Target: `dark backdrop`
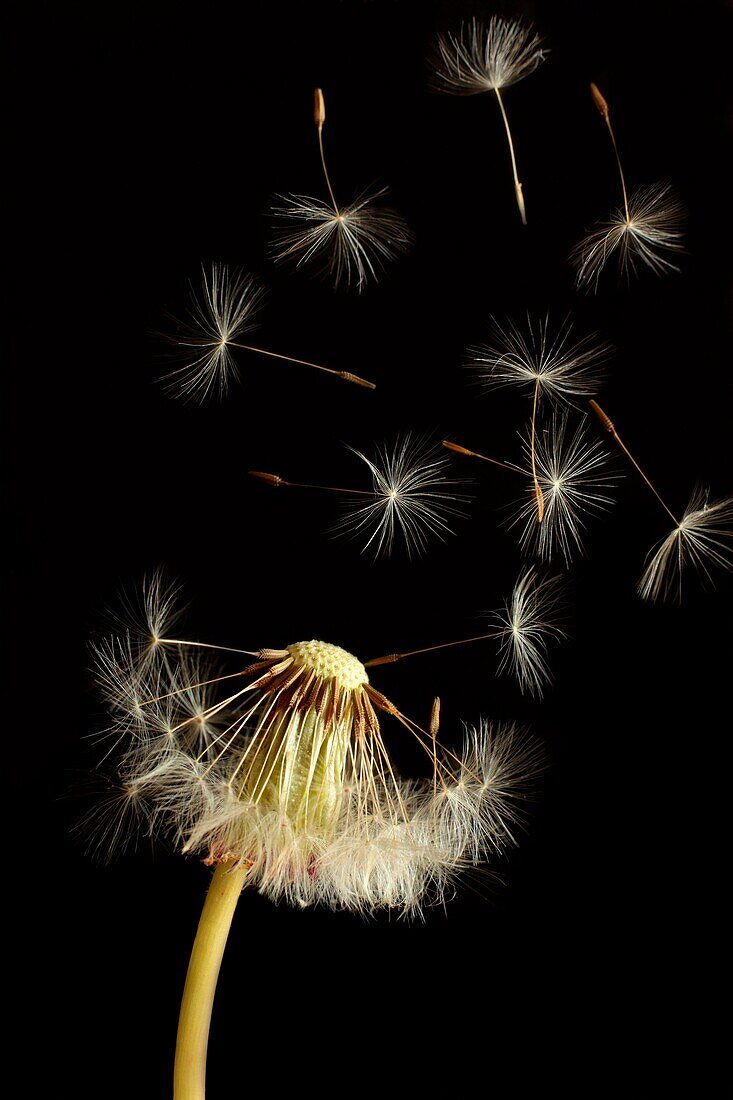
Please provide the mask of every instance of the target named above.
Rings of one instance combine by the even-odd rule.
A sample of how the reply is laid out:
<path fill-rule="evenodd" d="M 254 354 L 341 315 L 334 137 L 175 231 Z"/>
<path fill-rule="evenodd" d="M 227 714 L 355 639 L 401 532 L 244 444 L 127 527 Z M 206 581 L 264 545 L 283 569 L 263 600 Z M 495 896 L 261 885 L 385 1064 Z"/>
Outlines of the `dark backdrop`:
<path fill-rule="evenodd" d="M 510 593 L 521 562 L 514 537 L 502 524 L 514 490 L 498 472 L 456 462 L 455 475 L 475 478 L 470 517 L 423 559 L 373 561 L 327 533 L 338 513 L 332 498 L 273 490 L 244 476 L 252 466 L 302 480 L 357 484 L 364 471 L 342 444 L 370 449 L 405 429 L 453 437 L 489 453 L 511 454 L 530 405 L 507 391 L 481 397 L 468 385 L 464 348 L 488 335 L 489 317 L 551 311 L 615 345 L 602 401 L 672 507 L 681 510 L 697 480 L 719 497 L 731 492 L 729 314 L 726 302 L 730 175 L 725 168 L 729 27 L 722 7 L 697 3 L 309 3 L 305 4 L 12 4 L 7 7 L 10 119 L 6 232 L 10 239 L 9 404 L 9 716 L 5 730 L 13 793 L 7 880 L 25 867 L 21 927 L 33 928 L 21 966 L 22 1036 L 33 1045 L 25 1070 L 34 1083 L 52 1039 L 62 1037 L 53 1095 L 166 1097 L 179 995 L 209 871 L 147 843 L 106 867 L 91 861 L 74 829 L 99 749 L 89 740 L 105 721 L 89 677 L 87 645 L 119 593 L 162 564 L 191 600 L 188 635 L 252 649 L 318 636 L 364 657 L 475 633 L 478 619 Z M 651 496 L 619 458 L 623 477 L 612 513 L 591 525 L 587 555 L 569 575 L 570 641 L 552 655 L 556 685 L 538 705 L 495 676 L 496 651 L 479 645 L 374 670 L 373 682 L 420 721 L 440 694 L 446 741 L 480 715 L 521 720 L 545 743 L 549 765 L 519 849 L 495 867 L 502 881 L 474 876 L 449 905 L 414 922 L 277 908 L 253 893 L 242 896 L 222 973 L 210 1048 L 211 1097 L 251 1091 L 253 1065 L 278 1089 L 297 1087 L 296 1072 L 320 1087 L 411 1088 L 444 1072 L 457 1088 L 468 1058 L 488 1086 L 502 1061 L 521 1096 L 543 1031 L 554 1036 L 543 1069 L 583 1095 L 600 1095 L 607 1074 L 645 1056 L 625 1095 L 655 1096 L 680 1055 L 659 1014 L 686 1033 L 699 1016 L 705 977 L 716 971 L 720 820 L 728 737 L 730 577 L 707 591 L 691 576 L 681 607 L 643 605 L 633 591 L 648 549 L 669 527 Z M 186 308 L 188 284 L 211 259 L 242 266 L 271 288 L 258 339 L 268 348 L 352 370 L 379 383 L 374 393 L 251 356 L 241 358 L 241 379 L 224 402 L 192 408 L 168 400 L 157 384 L 160 348 L 151 334 Z M 416 234 L 415 248 L 359 296 L 267 260 L 274 192 L 323 193 L 310 105 L 314 85 L 326 90 L 328 155 L 336 193 L 348 198 L 370 182 L 385 183 Z M 586 88 L 592 79 L 607 93 L 630 185 L 669 179 L 689 208 L 681 274 L 619 286 L 611 274 L 596 297 L 576 293 L 566 255 L 587 226 L 618 202 L 611 147 Z M 496 11 L 532 17 L 552 52 L 535 74 L 506 93 L 530 220 L 525 230 L 517 218 L 501 121 L 491 97 L 449 98 L 428 93 L 424 60 L 435 32 Z M 498 1057 L 510 1036 L 523 1042 L 521 1058 Z M 386 730 L 399 759 L 400 729 Z M 396 1054 L 397 1080 L 383 1067 Z"/>

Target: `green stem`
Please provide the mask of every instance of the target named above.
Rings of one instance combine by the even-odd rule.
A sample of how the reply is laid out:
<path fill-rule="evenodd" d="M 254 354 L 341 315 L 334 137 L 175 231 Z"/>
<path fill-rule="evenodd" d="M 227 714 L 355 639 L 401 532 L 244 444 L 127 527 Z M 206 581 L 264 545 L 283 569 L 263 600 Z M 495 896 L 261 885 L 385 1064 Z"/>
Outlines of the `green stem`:
<path fill-rule="evenodd" d="M 208 891 L 191 953 L 180 1011 L 174 1070 L 174 1100 L 205 1100 L 206 1059 L 211 1015 L 218 976 L 232 919 L 249 868 L 236 866 L 230 862 L 218 864 Z"/>

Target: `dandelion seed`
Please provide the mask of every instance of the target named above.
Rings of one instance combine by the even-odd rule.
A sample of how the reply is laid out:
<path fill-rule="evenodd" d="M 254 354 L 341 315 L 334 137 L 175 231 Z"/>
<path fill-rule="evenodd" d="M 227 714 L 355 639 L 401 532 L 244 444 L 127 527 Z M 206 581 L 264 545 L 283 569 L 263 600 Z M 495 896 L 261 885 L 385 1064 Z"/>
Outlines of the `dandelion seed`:
<path fill-rule="evenodd" d="M 541 579 L 532 567 L 518 579 L 509 602 L 500 610 L 489 614 L 489 618 L 497 627 L 481 634 L 401 652 L 391 653 L 365 661 L 365 668 L 395 663 L 405 658 L 492 639 L 499 640 L 501 657 L 499 671 L 509 670 L 515 674 L 521 690 L 540 696 L 544 684 L 551 682 L 546 656 L 550 639 L 565 637 L 565 632 L 559 627 L 558 616 L 561 600 L 561 584 L 559 578 Z"/>
<path fill-rule="evenodd" d="M 467 498 L 454 492 L 463 483 L 445 476 L 449 463 L 437 447 L 414 438 L 408 434 L 398 439 L 392 449 L 382 448 L 373 461 L 356 449 L 351 449 L 367 466 L 372 477 L 374 500 L 368 503 L 348 504 L 338 529 L 360 536 L 367 535 L 363 550 L 371 549 L 375 556 L 392 554 L 397 531 L 401 534 L 408 556 L 426 551 L 428 537 L 432 535 L 442 538 L 452 533 L 451 520 L 465 515 L 461 505 Z"/>
<path fill-rule="evenodd" d="M 459 873 L 515 841 L 514 830 L 529 783 L 543 765 L 537 748 L 510 727 L 491 728 L 485 721 L 468 733 L 462 754 L 438 745 L 434 726 L 426 734 L 370 683 L 364 664 L 337 645 L 314 640 L 254 652 L 256 659 L 207 685 L 209 693 L 200 715 L 213 731 L 200 742 L 190 737 L 200 709 L 189 705 L 201 689 L 187 677 L 199 674 L 188 653 L 197 643 L 162 638 L 156 647 L 157 667 L 119 665 L 114 700 L 132 697 L 143 680 L 157 693 L 140 704 L 151 720 L 150 734 L 122 751 L 119 770 L 123 799 L 92 823 L 101 828 L 100 843 L 124 846 L 133 809 L 150 836 L 167 835 L 183 853 L 198 853 L 215 868 L 192 951 L 180 1014 L 174 1077 L 175 1098 L 204 1097 L 207 1038 L 216 981 L 233 913 L 243 886 L 251 886 L 275 901 L 369 912 L 382 908 L 415 914 L 428 902 L 440 902 Z M 382 739 L 379 714 L 388 714 L 413 736 L 424 753 L 432 774 L 423 780 L 405 781 L 398 776 Z M 161 706 L 181 707 L 166 744 L 157 736 Z M 119 639 L 111 648 L 115 652 L 126 643 Z"/>
<path fill-rule="evenodd" d="M 274 258 L 278 261 L 293 259 L 298 266 L 314 263 L 329 274 L 335 286 L 355 284 L 360 292 L 369 280 L 377 278 L 382 267 L 407 249 L 412 241 L 412 234 L 401 216 L 392 209 L 378 205 L 388 188 L 365 191 L 348 206 L 337 203 L 327 169 L 323 144 L 323 126 L 325 119 L 325 107 L 322 90 L 316 88 L 314 118 L 317 130 L 322 169 L 329 194 L 329 202 L 301 194 L 277 196 L 282 205 L 272 208 L 280 222 L 277 239 L 273 247 Z"/>
<path fill-rule="evenodd" d="M 612 420 L 595 401 L 591 400 L 589 404 L 603 426 L 612 436 L 674 524 L 673 531 L 650 552 L 650 560 L 638 584 L 638 591 L 642 598 L 654 600 L 667 598 L 674 594 L 681 600 L 682 569 L 688 564 L 697 568 L 711 581 L 710 566 L 733 570 L 733 496 L 708 504 L 708 491 L 697 488 L 694 492 L 681 519 L 677 519 L 621 438 Z"/>
<path fill-rule="evenodd" d="M 682 235 L 679 227 L 683 216 L 683 207 L 666 184 L 656 184 L 633 192 L 629 198 L 627 207 L 614 212 L 608 221 L 601 223 L 578 244 L 571 255 L 571 260 L 577 268 L 577 285 L 597 287 L 600 275 L 608 260 L 616 253 L 622 275 L 636 274 L 637 265 L 643 265 L 660 275 L 680 269 L 664 252 L 682 252 Z"/>
<path fill-rule="evenodd" d="M 602 376 L 599 364 L 609 355 L 610 347 L 592 335 L 573 341 L 573 328 L 569 319 L 562 323 L 555 332 L 551 331 L 549 316 L 535 322 L 528 316 L 523 329 L 511 321 L 503 324 L 495 322 L 492 342 L 471 347 L 469 351 L 469 364 L 476 369 L 482 384 L 487 387 L 530 386 L 541 395 L 553 400 L 572 404 L 574 398 L 591 396 L 597 389 Z"/>
<path fill-rule="evenodd" d="M 612 143 L 623 196 L 623 206 L 614 212 L 608 220 L 600 223 L 583 238 L 571 253 L 571 261 L 577 269 L 577 285 L 597 288 L 601 272 L 610 258 L 616 253 L 621 273 L 628 277 L 636 272 L 638 266 L 646 266 L 658 276 L 678 269 L 667 253 L 679 252 L 683 249 L 681 226 L 684 208 L 666 183 L 658 183 L 628 194 L 622 165 L 607 103 L 595 84 L 591 84 L 591 94 L 606 124 Z"/>
<path fill-rule="evenodd" d="M 522 548 L 548 560 L 560 552 L 569 565 L 574 550 L 582 551 L 582 537 L 586 524 L 586 515 L 604 510 L 614 502 L 608 493 L 617 479 L 601 472 L 608 462 L 608 455 L 598 443 L 587 440 L 585 424 L 582 420 L 570 437 L 567 416 L 554 414 L 551 428 L 538 436 L 534 472 L 532 468 L 532 443 L 531 430 L 522 443 L 529 469 L 485 455 L 448 440 L 443 440 L 442 445 L 454 453 L 474 458 L 529 479 L 529 497 L 517 506 L 510 525 L 523 527 L 520 539 Z M 537 522 L 537 491 L 534 484 L 535 473 L 544 506 L 542 523 Z"/>
<path fill-rule="evenodd" d="M 230 272 L 226 266 L 214 263 L 208 276 L 205 270 L 201 295 L 192 292 L 192 313 L 190 321 L 181 325 L 177 334 L 167 337 L 185 361 L 184 365 L 166 374 L 162 380 L 172 395 L 201 403 L 214 396 L 224 397 L 232 379 L 239 375 L 232 349 L 251 352 L 274 359 L 306 366 L 373 390 L 374 384 L 348 371 L 339 371 L 311 362 L 267 350 L 241 342 L 241 337 L 255 327 L 255 317 L 261 305 L 263 292 L 250 277 L 238 271 Z"/>
<path fill-rule="evenodd" d="M 527 224 L 522 185 L 519 181 L 513 140 L 500 90 L 516 83 L 534 71 L 545 58 L 547 51 L 540 48 L 542 39 L 528 26 L 519 21 L 493 16 L 486 28 L 475 19 L 462 25 L 458 35 L 448 34 L 438 36 L 434 60 L 435 77 L 434 86 L 436 90 L 458 95 L 469 95 L 492 91 L 496 94 L 508 141 L 517 204 L 523 224 Z"/>
<path fill-rule="evenodd" d="M 451 520 L 466 515 L 461 506 L 467 498 L 455 491 L 463 482 L 445 477 L 445 471 L 449 465 L 440 448 L 407 434 L 397 439 L 393 447 L 378 450 L 375 462 L 354 448 L 348 448 L 366 464 L 371 475 L 373 489 L 367 490 L 289 481 L 277 475 L 261 471 L 250 471 L 248 475 L 279 487 L 299 488 L 337 493 L 347 498 L 359 498 L 345 505 L 345 514 L 336 526 L 336 533 L 366 538 L 362 548 L 377 557 L 391 555 L 398 535 L 404 543 L 408 556 L 425 552 L 430 536 L 443 538 L 452 533 Z"/>
<path fill-rule="evenodd" d="M 642 598 L 656 600 L 674 595 L 681 599 L 682 570 L 687 564 L 697 568 L 712 582 L 709 566 L 716 566 L 728 570 L 733 569 L 733 496 L 708 504 L 708 491 L 699 488 L 694 491 L 681 519 L 670 534 L 651 552 L 651 557 L 637 588 Z"/>
<path fill-rule="evenodd" d="M 561 582 L 555 577 L 541 579 L 534 568 L 530 568 L 519 579 L 513 591 L 511 599 L 496 617 L 503 628 L 502 654 L 499 671 L 508 670 L 516 677 L 523 691 L 541 697 L 544 686 L 552 680 L 547 659 L 548 645 L 553 638 L 560 639 L 566 636 L 558 621 L 561 595 Z"/>
<path fill-rule="evenodd" d="M 571 435 L 567 415 L 552 417 L 550 431 L 538 434 L 536 446 L 536 472 L 544 503 L 543 523 L 536 523 L 536 496 L 532 487 L 529 495 L 516 509 L 511 525 L 521 527 L 520 544 L 524 550 L 536 553 L 542 559 L 549 560 L 559 553 L 569 566 L 575 550 L 582 551 L 582 538 L 586 525 L 586 517 L 607 509 L 614 503 L 609 491 L 616 480 L 604 472 L 610 457 L 600 443 L 588 439 L 585 420 L 581 420 Z M 523 472 L 532 481 L 532 443 L 529 435 L 523 439 L 523 448 L 529 468 Z"/>
<path fill-rule="evenodd" d="M 494 343 L 469 348 L 469 363 L 478 371 L 481 382 L 487 387 L 514 385 L 533 387 L 533 399 L 530 440 L 530 457 L 538 523 L 543 521 L 545 504 L 537 470 L 536 451 L 536 422 L 539 400 L 543 396 L 556 401 L 571 403 L 574 397 L 588 396 L 596 391 L 601 375 L 599 365 L 610 352 L 608 345 L 596 342 L 595 336 L 588 336 L 572 343 L 572 324 L 567 319 L 554 334 L 550 333 L 548 317 L 533 324 L 528 315 L 526 327 L 521 329 L 511 321 L 504 325 L 495 324 Z"/>

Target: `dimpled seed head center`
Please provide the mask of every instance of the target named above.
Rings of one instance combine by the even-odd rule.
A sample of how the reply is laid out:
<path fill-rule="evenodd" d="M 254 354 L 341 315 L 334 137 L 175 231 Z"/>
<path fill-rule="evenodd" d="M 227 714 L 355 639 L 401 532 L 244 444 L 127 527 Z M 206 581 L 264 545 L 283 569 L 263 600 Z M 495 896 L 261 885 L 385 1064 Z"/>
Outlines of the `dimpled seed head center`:
<path fill-rule="evenodd" d="M 344 690 L 354 690 L 368 682 L 368 676 L 362 663 L 342 648 L 332 644 L 316 640 L 296 643 L 287 647 L 295 663 L 315 672 L 322 680 L 335 679 Z"/>

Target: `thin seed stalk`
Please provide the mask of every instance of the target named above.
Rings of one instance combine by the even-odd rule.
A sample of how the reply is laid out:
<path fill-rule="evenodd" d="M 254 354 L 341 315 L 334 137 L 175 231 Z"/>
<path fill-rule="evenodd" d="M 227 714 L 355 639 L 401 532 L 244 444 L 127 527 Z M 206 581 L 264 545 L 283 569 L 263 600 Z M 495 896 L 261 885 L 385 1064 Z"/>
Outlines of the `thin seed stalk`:
<path fill-rule="evenodd" d="M 508 141 L 515 189 L 515 195 L 517 204 L 523 225 L 527 225 L 526 210 L 523 196 L 522 185 L 519 179 L 513 142 L 507 114 L 503 102 L 498 86 L 494 88 L 500 109 Z"/>
<path fill-rule="evenodd" d="M 543 493 L 538 478 L 536 464 L 536 419 L 540 382 L 539 376 L 535 383 L 531 427 L 531 464 L 532 474 L 535 496 L 537 507 L 537 523 L 541 523 L 544 516 L 545 506 Z"/>
<path fill-rule="evenodd" d="M 227 346 L 237 348 L 284 361 L 303 365 L 333 375 L 342 379 L 370 389 L 376 389 L 376 384 L 350 372 L 338 370 L 326 367 L 320 364 L 253 346 L 227 340 Z"/>
<path fill-rule="evenodd" d="M 206 1059 L 211 1015 L 218 976 L 233 916 L 248 870 L 246 866 L 235 867 L 232 861 L 218 864 L 210 884 L 194 941 L 184 988 L 179 1019 L 174 1070 L 174 1100 L 205 1100 Z"/>

